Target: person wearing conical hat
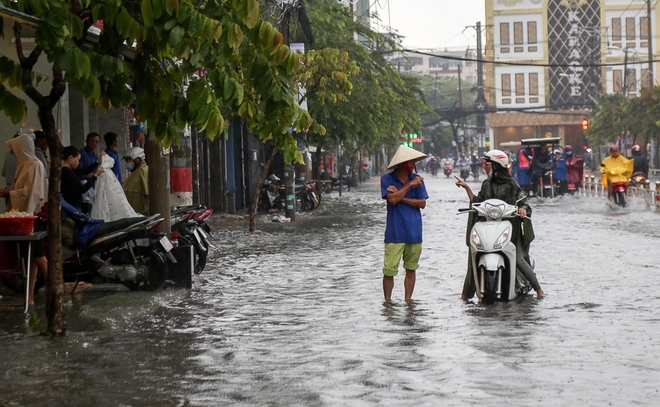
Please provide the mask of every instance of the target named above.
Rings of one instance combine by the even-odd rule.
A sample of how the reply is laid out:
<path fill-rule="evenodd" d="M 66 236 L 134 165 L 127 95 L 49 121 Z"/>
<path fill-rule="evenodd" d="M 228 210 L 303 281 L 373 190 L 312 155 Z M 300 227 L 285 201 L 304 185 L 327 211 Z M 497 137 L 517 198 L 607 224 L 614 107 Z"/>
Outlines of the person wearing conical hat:
<path fill-rule="evenodd" d="M 411 302 L 422 248 L 422 222 L 421 209 L 425 208 L 428 195 L 424 185 L 422 177 L 416 174 L 415 162 L 423 159 L 427 155 L 401 144 L 387 168 L 394 170 L 381 177 L 381 188 L 382 198 L 387 200 L 387 220 L 384 240 L 385 244 L 383 275 L 383 289 L 386 303 L 390 303 L 394 284 L 394 277 L 398 274 L 399 265 L 403 257 L 403 266 L 406 271 L 404 282 L 405 302 Z"/>

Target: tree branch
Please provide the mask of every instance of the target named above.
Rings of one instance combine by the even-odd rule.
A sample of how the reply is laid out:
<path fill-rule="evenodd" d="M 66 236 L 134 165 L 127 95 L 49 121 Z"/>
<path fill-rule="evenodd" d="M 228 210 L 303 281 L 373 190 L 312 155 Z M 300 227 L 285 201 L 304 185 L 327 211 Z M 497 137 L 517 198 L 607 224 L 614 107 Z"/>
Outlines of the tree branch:
<path fill-rule="evenodd" d="M 33 86 L 31 76 L 34 66 L 38 60 L 43 50 L 38 44 L 26 59 L 23 50 L 21 33 L 22 27 L 20 23 L 16 22 L 14 25 L 14 29 L 16 48 L 18 58 L 22 73 L 21 76 L 22 91 L 40 107 L 44 100 L 43 95 Z"/>

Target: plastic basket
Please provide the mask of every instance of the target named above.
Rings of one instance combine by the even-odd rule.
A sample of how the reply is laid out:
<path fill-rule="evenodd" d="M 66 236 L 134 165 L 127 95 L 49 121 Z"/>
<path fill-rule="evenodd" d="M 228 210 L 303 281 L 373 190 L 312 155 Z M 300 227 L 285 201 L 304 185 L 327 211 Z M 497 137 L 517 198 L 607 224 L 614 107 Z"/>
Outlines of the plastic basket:
<path fill-rule="evenodd" d="M 28 217 L 4 218 L 0 218 L 0 235 L 27 235 L 33 232 L 34 228 L 34 222 L 37 216 L 26 216 Z"/>

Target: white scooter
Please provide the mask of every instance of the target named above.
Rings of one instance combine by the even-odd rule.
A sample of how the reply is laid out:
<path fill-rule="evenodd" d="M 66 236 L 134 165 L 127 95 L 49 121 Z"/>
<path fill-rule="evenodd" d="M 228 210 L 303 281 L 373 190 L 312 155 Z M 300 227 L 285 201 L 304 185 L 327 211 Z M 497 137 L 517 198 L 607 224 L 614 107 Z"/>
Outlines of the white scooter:
<path fill-rule="evenodd" d="M 518 207 L 497 199 L 490 199 L 480 203 L 474 203 L 471 208 L 459 209 L 459 213 L 468 213 L 473 212 L 479 217 L 486 220 L 476 222 L 470 233 L 470 261 L 478 298 L 486 303 L 491 303 L 497 300 L 502 301 L 508 301 L 516 299 L 520 294 L 525 294 L 531 290 L 530 284 L 516 268 L 516 245 L 511 240 L 513 229 L 512 223 L 508 219 L 518 217 Z M 530 258 L 530 265 L 534 268 L 534 262 Z"/>

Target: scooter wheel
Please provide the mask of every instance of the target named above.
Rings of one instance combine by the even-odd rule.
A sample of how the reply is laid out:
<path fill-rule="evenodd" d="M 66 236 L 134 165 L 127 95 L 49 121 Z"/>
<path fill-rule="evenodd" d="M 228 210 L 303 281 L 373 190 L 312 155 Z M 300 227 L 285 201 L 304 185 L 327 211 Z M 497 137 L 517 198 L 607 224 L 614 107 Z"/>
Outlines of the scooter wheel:
<path fill-rule="evenodd" d="M 142 246 L 138 246 L 133 248 L 134 253 L 137 260 L 136 266 L 147 272 L 146 277 L 137 282 L 132 282 L 126 281 L 122 283 L 132 291 L 154 291 L 163 285 L 168 273 L 167 260 L 161 255 L 148 247 Z"/>

